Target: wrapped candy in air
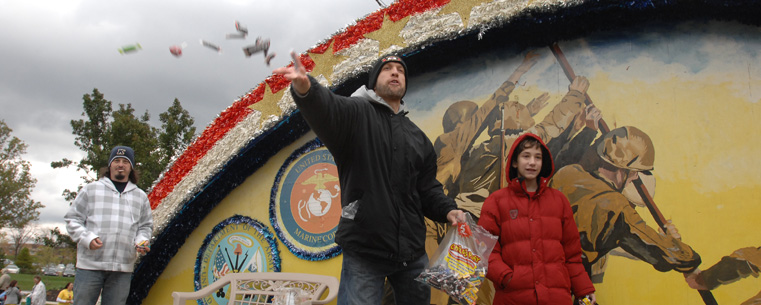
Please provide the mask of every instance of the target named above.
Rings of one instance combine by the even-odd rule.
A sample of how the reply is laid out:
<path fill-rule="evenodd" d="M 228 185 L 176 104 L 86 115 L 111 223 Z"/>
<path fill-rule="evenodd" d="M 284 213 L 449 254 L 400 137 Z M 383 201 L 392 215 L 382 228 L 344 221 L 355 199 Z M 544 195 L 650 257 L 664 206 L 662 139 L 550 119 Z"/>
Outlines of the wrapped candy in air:
<path fill-rule="evenodd" d="M 267 66 L 270 66 L 271 60 L 275 57 L 276 53 L 271 53 L 267 55 L 265 59 L 265 64 L 266 62 Z"/>
<path fill-rule="evenodd" d="M 247 58 L 256 53 L 263 51 L 266 58 L 270 43 L 269 39 L 261 39 L 261 37 L 258 38 L 257 38 L 254 45 L 247 46 L 243 48 L 244 54 L 245 54 Z"/>
<path fill-rule="evenodd" d="M 188 44 L 184 42 L 180 45 L 174 45 L 169 48 L 171 54 L 178 58 L 182 55 L 182 51 L 187 45 Z"/>
<path fill-rule="evenodd" d="M 245 33 L 229 33 L 231 34 L 226 34 L 226 39 L 245 39 L 246 35 Z"/>
<path fill-rule="evenodd" d="M 241 25 L 240 24 L 238 21 L 235 21 L 235 24 L 236 30 L 243 34 L 244 36 L 248 34 L 248 32 L 247 28 Z"/>
<path fill-rule="evenodd" d="M 221 47 L 218 46 L 218 45 L 208 42 L 204 40 L 200 40 L 200 43 L 205 46 L 211 49 L 215 50 L 220 53 L 222 52 Z"/>
<path fill-rule="evenodd" d="M 142 49 L 141 45 L 138 43 L 137 43 L 133 45 L 128 45 L 124 46 L 119 49 L 118 50 L 120 54 L 123 54 L 137 51 L 138 50 Z"/>

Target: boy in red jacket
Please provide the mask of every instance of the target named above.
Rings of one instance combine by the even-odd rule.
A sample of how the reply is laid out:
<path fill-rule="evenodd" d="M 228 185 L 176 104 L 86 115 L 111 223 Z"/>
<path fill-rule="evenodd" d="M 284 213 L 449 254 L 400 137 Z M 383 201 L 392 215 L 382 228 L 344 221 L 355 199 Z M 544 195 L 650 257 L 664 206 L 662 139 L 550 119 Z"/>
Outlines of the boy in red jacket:
<path fill-rule="evenodd" d="M 493 304 L 572 304 L 572 293 L 579 299 L 588 296 L 590 303 L 595 305 L 594 287 L 582 264 L 579 235 L 568 200 L 562 193 L 546 186 L 554 170 L 552 158 L 546 146 L 537 135 L 528 133 L 521 136 L 513 143 L 508 156 L 508 185 L 490 195 L 485 201 L 478 224 L 499 238 L 489 258 L 487 276 L 494 284 L 496 291 Z"/>

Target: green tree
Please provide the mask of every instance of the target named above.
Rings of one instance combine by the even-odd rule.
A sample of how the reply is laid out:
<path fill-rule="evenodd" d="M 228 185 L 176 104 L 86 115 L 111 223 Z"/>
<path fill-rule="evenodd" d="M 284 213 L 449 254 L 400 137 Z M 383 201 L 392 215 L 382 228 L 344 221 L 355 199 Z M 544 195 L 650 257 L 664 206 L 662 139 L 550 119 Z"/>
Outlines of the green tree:
<path fill-rule="evenodd" d="M 0 182 L 0 224 L 0 228 L 24 226 L 30 222 L 38 219 L 40 213 L 39 210 L 45 206 L 40 203 L 31 199 L 31 193 L 37 181 L 31 175 L 30 170 L 31 166 L 30 162 L 22 159 L 21 156 L 26 153 L 27 146 L 23 141 L 16 137 L 11 136 L 12 129 L 8 127 L 4 120 L 0 120 Z"/>
<path fill-rule="evenodd" d="M 56 227 L 46 232 L 46 234 L 38 236 L 36 239 L 37 243 L 39 243 L 49 247 L 59 249 L 63 249 L 67 248 L 76 249 L 77 245 L 71 238 L 68 234 L 62 233 L 58 227 Z"/>
<path fill-rule="evenodd" d="M 53 263 L 59 264 L 60 263 L 73 263 L 75 260 L 77 245 L 68 234 L 62 233 L 58 227 L 55 227 L 38 236 L 36 242 L 45 246 L 37 253 L 36 257 L 39 263 L 43 266 Z"/>
<path fill-rule="evenodd" d="M 164 168 L 190 144 L 195 135 L 196 128 L 193 127 L 194 121 L 187 110 L 183 109 L 178 99 L 175 98 L 173 103 L 166 112 L 160 114 L 159 118 L 162 123 L 162 127 L 158 137 L 160 152 L 160 158 L 161 167 Z"/>
<path fill-rule="evenodd" d="M 16 257 L 15 264 L 21 269 L 21 273 L 35 273 L 34 266 L 34 260 L 30 253 L 29 248 L 24 247 L 20 251 Z"/>
<path fill-rule="evenodd" d="M 111 148 L 117 145 L 131 146 L 135 151 L 136 167 L 140 174 L 139 187 L 147 191 L 175 156 L 185 148 L 195 136 L 194 120 L 176 98 L 166 112 L 160 114 L 161 129 L 150 126 L 150 115 L 147 110 L 141 117 L 135 116 L 135 109 L 129 104 L 119 104 L 118 109 L 113 110 L 111 101 L 106 100 L 96 87 L 92 93 L 83 95 L 83 119 L 71 120 L 72 132 L 75 136 L 75 145 L 87 155 L 77 162 L 66 159 L 50 163 L 53 168 L 73 166 L 84 173 L 81 177 L 84 181 L 78 187 L 96 180 L 100 169 L 106 167 Z M 67 201 L 72 202 L 78 192 L 66 189 L 63 194 Z"/>

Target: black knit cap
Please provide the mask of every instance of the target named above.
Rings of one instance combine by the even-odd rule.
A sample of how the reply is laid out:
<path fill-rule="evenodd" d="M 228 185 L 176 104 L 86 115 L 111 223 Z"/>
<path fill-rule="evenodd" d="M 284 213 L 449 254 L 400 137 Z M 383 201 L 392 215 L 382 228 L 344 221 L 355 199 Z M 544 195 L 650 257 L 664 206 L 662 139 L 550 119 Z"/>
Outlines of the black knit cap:
<path fill-rule="evenodd" d="M 124 158 L 128 160 L 133 168 L 135 167 L 134 152 L 132 148 L 125 146 L 117 146 L 112 149 L 109 159 L 109 160 L 108 164 L 109 168 L 114 159 L 119 158 Z"/>
<path fill-rule="evenodd" d="M 379 74 L 383 65 L 390 62 L 397 62 L 401 64 L 404 68 L 405 74 L 405 89 L 407 86 L 407 65 L 400 56 L 392 55 L 388 55 L 390 56 L 385 56 L 378 59 L 374 64 L 370 72 L 367 87 L 368 89 L 373 90 L 375 87 L 377 80 Z"/>

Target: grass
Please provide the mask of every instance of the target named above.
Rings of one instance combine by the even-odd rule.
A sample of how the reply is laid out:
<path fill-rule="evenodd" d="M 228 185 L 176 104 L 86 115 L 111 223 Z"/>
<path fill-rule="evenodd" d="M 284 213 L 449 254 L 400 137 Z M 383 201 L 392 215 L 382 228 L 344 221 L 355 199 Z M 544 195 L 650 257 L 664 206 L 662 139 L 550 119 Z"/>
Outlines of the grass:
<path fill-rule="evenodd" d="M 74 277 L 50 276 L 42 275 L 42 281 L 45 285 L 47 290 L 60 290 L 64 288 L 66 284 L 70 282 L 74 282 Z M 18 282 L 17 286 L 18 286 L 20 290 L 27 291 L 31 291 L 34 285 L 34 279 L 35 274 L 9 274 L 12 280 L 16 280 Z"/>

